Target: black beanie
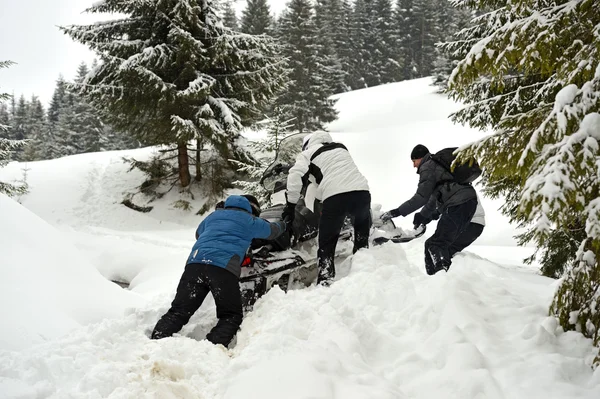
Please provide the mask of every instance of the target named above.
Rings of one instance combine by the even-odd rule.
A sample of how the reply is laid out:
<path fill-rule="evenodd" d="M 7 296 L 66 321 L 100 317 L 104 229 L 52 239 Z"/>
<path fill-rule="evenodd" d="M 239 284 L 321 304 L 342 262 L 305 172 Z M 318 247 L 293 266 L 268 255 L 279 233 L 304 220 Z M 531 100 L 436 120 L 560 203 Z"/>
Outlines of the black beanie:
<path fill-rule="evenodd" d="M 421 144 L 417 144 L 413 149 L 411 153 L 411 160 L 422 159 L 425 155 L 429 154 L 429 150 L 423 145 Z"/>

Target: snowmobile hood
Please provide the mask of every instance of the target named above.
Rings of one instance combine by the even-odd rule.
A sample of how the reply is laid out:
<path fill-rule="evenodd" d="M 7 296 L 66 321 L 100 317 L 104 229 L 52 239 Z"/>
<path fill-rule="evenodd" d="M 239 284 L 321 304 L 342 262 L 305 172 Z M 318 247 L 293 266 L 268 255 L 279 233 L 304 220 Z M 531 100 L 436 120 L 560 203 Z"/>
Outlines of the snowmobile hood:
<path fill-rule="evenodd" d="M 245 197 L 237 195 L 230 195 L 226 200 L 224 206 L 226 208 L 236 208 L 244 210 L 248 212 L 248 213 L 252 213 L 252 209 L 249 201 Z"/>
<path fill-rule="evenodd" d="M 310 148 L 321 145 L 324 143 L 329 143 L 333 141 L 333 140 L 330 134 L 324 131 L 320 131 L 312 134 L 309 139 L 308 148 Z"/>

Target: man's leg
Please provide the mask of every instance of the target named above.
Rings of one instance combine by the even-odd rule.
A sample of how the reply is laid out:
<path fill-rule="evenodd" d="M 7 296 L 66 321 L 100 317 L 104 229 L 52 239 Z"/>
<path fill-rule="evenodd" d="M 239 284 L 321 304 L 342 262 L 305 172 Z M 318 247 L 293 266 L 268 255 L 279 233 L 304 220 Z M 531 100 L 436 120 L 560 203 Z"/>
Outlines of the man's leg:
<path fill-rule="evenodd" d="M 432 275 L 436 273 L 437 271 L 434 265 L 433 261 L 431 257 L 429 248 L 431 244 L 430 244 L 432 239 L 434 239 L 435 233 L 434 234 L 434 235 L 425 241 L 424 246 L 425 268 L 428 275 Z"/>
<path fill-rule="evenodd" d="M 324 201 L 319 224 L 319 236 L 318 240 L 319 244 L 318 253 L 318 273 L 317 284 L 328 285 L 335 276 L 335 270 L 334 259 L 337 242 L 346 216 L 345 205 L 343 200 L 338 196 L 334 196 Z"/>
<path fill-rule="evenodd" d="M 470 223 L 467 227 L 458 237 L 451 245 L 449 251 L 451 257 L 455 255 L 457 252 L 461 252 L 465 248 L 472 244 L 482 233 L 484 226 L 480 224 L 474 223 Z"/>
<path fill-rule="evenodd" d="M 208 266 L 212 268 L 206 272 L 209 278 L 210 290 L 215 301 L 218 321 L 214 328 L 207 334 L 206 339 L 213 343 L 227 346 L 236 334 L 243 319 L 242 301 L 239 280 L 234 274 L 222 268 L 214 266 Z"/>
<path fill-rule="evenodd" d="M 427 274 L 434 274 L 443 269 L 448 270 L 451 264 L 450 248 L 452 244 L 466 228 L 470 221 L 475 211 L 477 203 L 477 199 L 473 199 L 462 204 L 447 208 L 440 218 L 436 231 L 433 236 L 426 241 L 426 250 L 431 257 L 433 265 L 432 273 Z"/>
<path fill-rule="evenodd" d="M 365 191 L 363 192 L 349 193 L 348 196 L 353 196 L 347 200 L 353 204 L 352 214 L 353 218 L 354 236 L 354 244 L 353 253 L 356 253 L 359 249 L 368 247 L 368 241 L 372 222 L 371 217 L 371 197 L 369 192 Z"/>
<path fill-rule="evenodd" d="M 209 287 L 205 277 L 202 272 L 202 267 L 207 265 L 193 264 L 189 264 L 185 268 L 179 283 L 175 297 L 170 308 L 161 318 L 157 323 L 151 335 L 151 339 L 159 339 L 171 336 L 182 328 L 201 305 L 209 291 Z"/>

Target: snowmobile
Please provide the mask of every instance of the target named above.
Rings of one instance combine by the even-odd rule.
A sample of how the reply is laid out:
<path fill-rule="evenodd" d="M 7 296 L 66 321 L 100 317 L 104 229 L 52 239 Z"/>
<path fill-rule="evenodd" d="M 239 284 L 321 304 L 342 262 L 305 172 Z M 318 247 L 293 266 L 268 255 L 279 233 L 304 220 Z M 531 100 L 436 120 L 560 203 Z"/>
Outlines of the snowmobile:
<path fill-rule="evenodd" d="M 294 220 L 290 229 L 274 240 L 254 240 L 243 261 L 240 282 L 244 311 L 249 312 L 257 300 L 276 284 L 284 291 L 295 288 L 308 287 L 316 282 L 318 272 L 316 252 L 319 220 L 322 204 L 316 197 L 316 184 L 308 182 L 303 189 L 301 198 L 296 205 Z M 281 221 L 284 208 L 286 203 L 285 198 L 286 183 L 289 170 L 292 166 L 277 162 L 277 151 L 275 160 L 263 173 L 260 183 L 268 192 L 271 206 L 261 210 L 260 217 L 270 222 Z M 399 243 L 408 242 L 425 234 L 425 226 L 420 226 L 410 233 L 396 228 L 392 220 L 384 222 L 379 219 L 381 205 L 376 205 L 371 211 L 373 225 L 371 229 L 370 243 L 373 247 L 388 242 Z M 352 220 L 347 217 L 341 231 L 336 252 L 336 259 L 343 254 L 345 247 L 339 243 L 351 241 L 353 235 Z"/>

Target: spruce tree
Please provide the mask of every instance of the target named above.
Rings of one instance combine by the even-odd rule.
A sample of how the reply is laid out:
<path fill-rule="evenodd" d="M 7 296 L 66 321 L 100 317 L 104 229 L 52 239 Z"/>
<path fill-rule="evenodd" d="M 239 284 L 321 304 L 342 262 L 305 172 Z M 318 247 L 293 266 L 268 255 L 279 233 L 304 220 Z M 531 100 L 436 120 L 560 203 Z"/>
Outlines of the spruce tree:
<path fill-rule="evenodd" d="M 97 52 L 101 60 L 100 65 L 89 74 L 86 84 L 79 88 L 97 108 L 106 110 L 112 124 L 118 129 L 130 132 L 146 145 L 175 145 L 177 149 L 179 181 L 184 188 L 191 183 L 187 143 L 194 138 L 212 145 L 225 160 L 240 156 L 236 143 L 240 129 L 260 117 L 257 111 L 273 97 L 284 84 L 283 61 L 276 53 L 278 47 L 268 37 L 237 34 L 223 26 L 214 0 L 156 0 L 123 2 L 119 0 L 106 0 L 91 7 L 88 12 L 112 12 L 126 14 L 124 18 L 83 26 L 62 27 L 63 32 Z"/>
<path fill-rule="evenodd" d="M 451 73 L 461 59 L 464 58 L 465 54 L 460 54 L 460 49 L 465 49 L 462 45 L 457 47 L 452 39 L 454 35 L 460 34 L 462 30 L 472 26 L 472 20 L 475 16 L 473 11 L 467 8 L 456 8 L 451 3 L 446 0 L 438 0 L 440 13 L 438 25 L 441 27 L 440 32 L 439 42 L 436 46 L 436 58 L 433 65 L 433 83 L 440 88 L 440 91 L 445 91 Z"/>
<path fill-rule="evenodd" d="M 413 0 L 398 0 L 394 13 L 395 24 L 396 28 L 394 33 L 396 46 L 396 58 L 402 60 L 401 75 L 401 80 L 406 80 L 418 77 L 418 67 L 416 57 L 415 44 L 417 40 L 416 18 L 414 14 L 413 5 Z"/>
<path fill-rule="evenodd" d="M 239 31 L 239 23 L 237 15 L 235 10 L 233 6 L 233 0 L 225 1 L 223 13 L 223 22 L 224 26 L 231 29 L 235 31 Z"/>
<path fill-rule="evenodd" d="M 402 68 L 401 58 L 396 51 L 394 29 L 392 4 L 391 0 L 374 0 L 372 16 L 374 19 L 373 23 L 375 27 L 376 37 L 375 35 L 374 62 L 372 67 L 377 69 L 378 84 L 387 83 L 401 80 L 401 66 Z"/>
<path fill-rule="evenodd" d="M 241 20 L 241 31 L 245 33 L 255 35 L 270 34 L 271 32 L 273 19 L 271 15 L 270 8 L 267 0 L 247 0 L 247 7 L 243 10 Z"/>
<path fill-rule="evenodd" d="M 29 110 L 27 118 L 27 128 L 29 141 L 24 151 L 23 160 L 31 161 L 43 159 L 44 155 L 44 141 L 46 140 L 47 130 L 46 114 L 42 104 L 37 96 L 32 96 L 29 107 Z"/>
<path fill-rule="evenodd" d="M 315 8 L 315 23 L 319 33 L 320 43 L 325 51 L 324 56 L 328 58 L 332 69 L 332 81 L 330 84 L 336 93 L 348 91 L 350 88 L 349 81 L 349 77 L 353 55 L 350 46 L 350 34 L 351 30 L 350 23 L 351 9 L 348 3 L 341 0 L 317 0 Z"/>
<path fill-rule="evenodd" d="M 61 108 L 63 107 L 67 100 L 67 84 L 64 79 L 62 75 L 60 75 L 56 82 L 56 87 L 53 94 L 48 111 L 48 120 L 51 125 L 59 121 L 58 120 Z"/>
<path fill-rule="evenodd" d="M 235 161 L 238 170 L 246 175 L 248 179 L 235 181 L 233 184 L 239 187 L 246 193 L 254 195 L 265 206 L 270 206 L 270 194 L 260 182 L 265 173 L 268 168 L 273 166 L 275 162 L 285 165 L 292 165 L 299 150 L 299 144 L 292 139 L 288 139 L 282 145 L 282 141 L 288 137 L 295 135 L 300 138 L 296 133 L 290 135 L 289 131 L 292 126 L 290 120 L 285 120 L 285 113 L 280 109 L 276 107 L 273 111 L 271 117 L 261 123 L 261 128 L 266 129 L 266 137 L 255 141 L 251 141 L 248 145 L 251 154 L 255 154 L 251 160 L 243 162 Z"/>
<path fill-rule="evenodd" d="M 5 166 L 9 161 L 12 152 L 23 148 L 25 141 L 19 141 L 6 138 L 2 138 L 8 129 L 7 125 L 0 124 L 0 168 Z M 0 193 L 2 193 L 11 196 L 25 193 L 27 189 L 26 185 L 15 185 L 3 182 L 0 181 Z M 14 63 L 10 61 L 0 61 L 0 69 L 7 68 Z M 0 93 L 0 103 L 2 103 L 11 97 L 8 93 Z"/>
<path fill-rule="evenodd" d="M 570 251 L 571 260 L 550 309 L 565 330 L 577 330 L 600 345 L 600 181 L 598 177 L 598 160 L 600 156 L 600 30 L 600 14 L 595 0 L 487 0 L 460 0 L 457 4 L 479 9 L 487 6 L 491 11 L 481 16 L 482 23 L 475 29 L 465 30 L 473 35 L 462 39 L 462 45 L 469 47 L 450 78 L 449 87 L 453 97 L 466 103 L 466 108 L 455 114 L 453 119 L 481 129 L 493 129 L 494 133 L 472 144 L 461 153 L 462 160 L 474 155 L 485 168 L 485 184 L 494 194 L 504 194 L 507 200 L 504 210 L 512 219 L 530 227 L 523 240 L 533 240 L 541 251 L 552 251 L 551 245 L 557 245 L 557 233 L 566 234 L 573 243 L 560 251 Z M 543 257 L 542 261 L 556 258 Z"/>
<path fill-rule="evenodd" d="M 328 68 L 327 59 L 321 56 L 324 52 L 314 19 L 313 9 L 309 0 L 292 0 L 289 4 L 281 19 L 279 29 L 280 37 L 284 45 L 284 54 L 288 59 L 289 66 L 291 70 L 289 87 L 276 101 L 283 111 L 286 119 L 293 119 L 294 129 L 303 132 L 324 128 L 325 123 L 333 121 L 337 116 L 337 112 L 333 107 L 334 101 L 329 99 L 335 89 L 331 84 L 336 70 Z"/>

